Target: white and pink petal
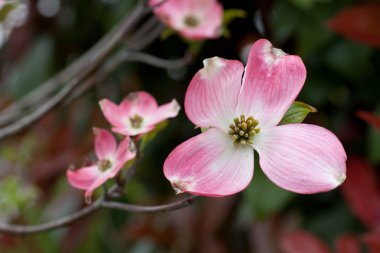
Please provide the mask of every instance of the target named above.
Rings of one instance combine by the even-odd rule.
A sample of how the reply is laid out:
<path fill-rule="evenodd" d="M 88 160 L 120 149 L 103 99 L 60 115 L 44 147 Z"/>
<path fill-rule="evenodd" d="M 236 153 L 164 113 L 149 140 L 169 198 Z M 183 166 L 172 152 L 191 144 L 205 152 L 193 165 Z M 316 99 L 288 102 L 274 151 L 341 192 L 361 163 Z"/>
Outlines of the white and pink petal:
<path fill-rule="evenodd" d="M 115 160 L 115 167 L 121 167 L 125 165 L 125 163 L 134 158 L 135 158 L 136 154 L 136 148 L 134 144 L 131 140 L 130 137 L 127 136 L 121 141 L 116 151 Z"/>
<path fill-rule="evenodd" d="M 114 156 L 116 151 L 117 145 L 116 141 L 113 135 L 109 132 L 103 129 L 95 128 L 92 130 L 94 131 L 95 139 L 95 152 L 99 160 L 106 159 L 112 159 Z"/>
<path fill-rule="evenodd" d="M 139 92 L 133 92 L 127 95 L 123 100 L 120 105 L 121 110 L 125 112 L 128 112 L 128 116 L 131 117 L 135 115 L 133 114 L 137 114 L 140 116 L 147 114 L 156 110 L 158 106 L 157 102 L 154 97 L 150 94 L 146 92 L 142 91 L 137 91 Z"/>
<path fill-rule="evenodd" d="M 241 81 L 244 69 L 244 68 L 241 62 L 233 60 L 228 60 L 218 57 L 215 57 L 204 60 L 204 68 L 198 71 L 190 83 L 185 96 L 185 111 L 189 119 L 196 125 L 200 127 L 216 127 L 227 132 L 230 124 L 232 123 L 235 116 L 235 108 L 238 101 L 238 97 L 241 86 Z"/>
<path fill-rule="evenodd" d="M 77 169 L 74 170 L 70 169 L 67 170 L 66 173 L 68 181 L 73 187 L 83 190 L 87 190 L 96 180 L 103 173 L 99 170 L 97 165 L 92 165 L 94 166 L 90 166 Z"/>
<path fill-rule="evenodd" d="M 104 99 L 99 102 L 99 104 L 103 114 L 107 120 L 112 126 L 119 127 L 124 125 L 125 123 L 125 119 L 129 118 L 128 117 L 128 112 L 121 109 L 120 106 L 115 104 L 111 101 L 107 99 Z"/>
<path fill-rule="evenodd" d="M 91 185 L 86 189 L 85 196 L 86 202 L 89 203 L 91 202 L 91 198 L 93 191 L 104 183 L 110 178 L 114 177 L 119 170 L 117 171 L 116 171 L 112 169 L 102 172 L 101 173 Z"/>
<path fill-rule="evenodd" d="M 250 146 L 235 145 L 233 139 L 225 133 L 217 129 L 212 128 L 203 133 L 196 136 L 177 146 L 169 155 L 164 164 L 164 173 L 166 177 L 171 183 L 177 193 L 184 192 L 188 192 L 197 195 L 216 196 L 224 196 L 234 194 L 246 188 L 253 176 L 253 150 Z"/>
<path fill-rule="evenodd" d="M 158 107 L 156 111 L 155 111 L 150 115 L 146 118 L 146 125 L 154 125 L 163 121 L 169 118 L 172 118 L 177 116 L 181 108 L 177 101 L 174 99 L 170 102 L 165 104 Z"/>
<path fill-rule="evenodd" d="M 328 130 L 319 126 L 304 124 L 289 124 L 262 130 L 254 139 L 253 146 L 259 154 L 259 161 L 262 169 L 269 179 L 279 186 L 290 191 L 307 194 L 328 191 L 333 189 L 340 185 L 345 179 L 346 175 L 346 154 L 342 145 L 335 135 Z"/>
<path fill-rule="evenodd" d="M 259 128 L 263 128 L 272 127 L 278 124 L 288 109 L 299 93 L 304 84 L 306 77 L 306 70 L 302 60 L 298 56 L 285 54 L 282 50 L 273 47 L 269 40 L 261 39 L 254 43 L 250 51 L 247 65 L 245 71 L 242 88 L 239 97 L 239 102 L 237 110 L 237 114 L 243 114 L 252 116 L 259 120 Z"/>

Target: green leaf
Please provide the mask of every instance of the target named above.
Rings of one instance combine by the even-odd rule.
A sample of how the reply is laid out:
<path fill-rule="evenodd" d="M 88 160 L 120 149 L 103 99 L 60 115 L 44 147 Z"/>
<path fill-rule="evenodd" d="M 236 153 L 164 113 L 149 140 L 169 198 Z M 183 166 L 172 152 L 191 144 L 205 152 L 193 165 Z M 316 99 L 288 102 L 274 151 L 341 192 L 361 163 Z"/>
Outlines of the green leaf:
<path fill-rule="evenodd" d="M 233 21 L 234 19 L 239 18 L 244 18 L 248 15 L 247 14 L 244 10 L 240 9 L 228 9 L 224 11 L 223 20 L 223 24 L 226 25 L 227 25 Z"/>
<path fill-rule="evenodd" d="M 303 121 L 309 113 L 313 112 L 317 112 L 317 109 L 305 103 L 297 101 L 295 101 L 288 110 L 284 116 L 279 124 L 280 125 L 282 125 L 294 123 L 302 123 Z"/>
<path fill-rule="evenodd" d="M 223 37 L 227 38 L 231 37 L 231 34 L 227 26 L 235 19 L 238 18 L 245 18 L 247 15 L 245 11 L 240 9 L 228 9 L 224 11 L 222 27 L 222 31 Z"/>
<path fill-rule="evenodd" d="M 141 150 L 143 150 L 146 145 L 152 140 L 155 138 L 158 133 L 159 132 L 166 128 L 168 124 L 168 121 L 166 120 L 156 125 L 156 127 L 151 131 L 143 135 L 140 146 Z"/>
<path fill-rule="evenodd" d="M 165 28 L 160 35 L 160 39 L 164 41 L 165 40 L 166 40 L 173 35 L 177 33 L 172 29 L 168 28 Z"/>

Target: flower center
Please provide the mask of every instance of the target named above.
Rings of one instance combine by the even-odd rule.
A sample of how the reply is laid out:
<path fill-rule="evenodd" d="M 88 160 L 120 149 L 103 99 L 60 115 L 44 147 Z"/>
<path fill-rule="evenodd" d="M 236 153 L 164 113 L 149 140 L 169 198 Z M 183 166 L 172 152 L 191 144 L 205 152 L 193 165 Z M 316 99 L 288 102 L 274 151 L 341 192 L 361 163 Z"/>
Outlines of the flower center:
<path fill-rule="evenodd" d="M 199 20 L 193 16 L 189 15 L 190 16 L 185 17 L 184 22 L 186 26 L 191 27 L 195 27 L 199 25 Z"/>
<path fill-rule="evenodd" d="M 231 124 L 230 127 L 229 134 L 235 139 L 234 143 L 239 144 L 252 144 L 254 135 L 260 132 L 260 128 L 257 128 L 259 122 L 253 116 L 249 116 L 246 120 L 245 115 L 241 115 L 239 119 L 239 117 L 234 118 L 234 124 Z"/>
<path fill-rule="evenodd" d="M 129 118 L 131 125 L 133 128 L 137 129 L 141 127 L 143 120 L 143 118 L 137 114 L 133 115 L 135 116 Z"/>
<path fill-rule="evenodd" d="M 111 168 L 112 166 L 112 162 L 108 159 L 103 159 L 98 162 L 98 167 L 101 171 L 105 171 Z"/>

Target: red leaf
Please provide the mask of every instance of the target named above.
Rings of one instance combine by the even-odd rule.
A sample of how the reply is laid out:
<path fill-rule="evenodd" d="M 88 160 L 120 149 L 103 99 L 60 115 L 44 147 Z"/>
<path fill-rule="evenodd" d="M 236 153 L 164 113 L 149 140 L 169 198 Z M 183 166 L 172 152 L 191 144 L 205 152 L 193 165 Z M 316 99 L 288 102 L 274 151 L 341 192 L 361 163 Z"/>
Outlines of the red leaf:
<path fill-rule="evenodd" d="M 336 241 L 336 252 L 339 253 L 361 253 L 360 247 L 360 243 L 357 237 L 354 235 L 346 234 L 348 235 L 343 235 L 339 237 Z"/>
<path fill-rule="evenodd" d="M 349 7 L 341 11 L 334 17 L 328 21 L 328 25 L 331 29 L 340 34 L 350 39 L 368 44 L 376 47 L 380 47 L 380 4 L 367 4 L 365 5 L 355 6 Z"/>
<path fill-rule="evenodd" d="M 366 245 L 368 248 L 370 253 L 380 253 L 380 232 L 373 232 L 368 234 L 367 234 L 363 236 L 363 240 Z"/>
<path fill-rule="evenodd" d="M 329 253 L 331 252 L 328 248 L 325 243 L 312 234 L 302 231 L 296 231 L 294 232 L 288 233 L 282 236 L 280 242 L 280 246 L 283 252 L 286 253 Z"/>
<path fill-rule="evenodd" d="M 347 163 L 347 179 L 341 188 L 343 195 L 353 212 L 364 224 L 370 228 L 380 227 L 380 189 L 379 183 L 376 179 L 377 176 L 373 168 L 364 159 L 357 157 L 350 157 Z"/>
<path fill-rule="evenodd" d="M 380 130 L 380 117 L 377 116 L 372 113 L 364 111 L 357 111 L 356 115 L 360 118 L 379 130 Z M 379 25 L 380 27 L 380 22 Z"/>

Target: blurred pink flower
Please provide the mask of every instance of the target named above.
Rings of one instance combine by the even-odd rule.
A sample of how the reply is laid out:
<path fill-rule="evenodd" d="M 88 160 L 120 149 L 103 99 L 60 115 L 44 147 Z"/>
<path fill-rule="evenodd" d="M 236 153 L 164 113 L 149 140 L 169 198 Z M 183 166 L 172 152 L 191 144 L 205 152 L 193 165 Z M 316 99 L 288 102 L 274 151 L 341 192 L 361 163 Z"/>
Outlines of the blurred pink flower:
<path fill-rule="evenodd" d="M 135 92 L 130 94 L 122 101 L 120 105 L 117 105 L 106 99 L 101 100 L 99 104 L 104 115 L 111 125 L 113 126 L 112 131 L 129 136 L 134 136 L 149 132 L 160 122 L 173 117 L 177 116 L 180 109 L 178 102 L 174 99 L 169 103 L 159 106 L 154 98 L 148 92 Z"/>
<path fill-rule="evenodd" d="M 70 184 L 74 187 L 79 189 L 86 190 L 85 194 L 86 202 L 90 201 L 91 195 L 95 189 L 117 174 L 126 162 L 134 158 L 136 154 L 134 146 L 129 137 L 126 137 L 118 146 L 115 139 L 112 134 L 105 130 L 101 129 L 94 129 L 95 141 L 95 153 L 99 160 L 93 165 L 76 169 L 67 169 L 67 177 Z"/>
<path fill-rule="evenodd" d="M 159 5 L 154 10 L 155 13 L 160 20 L 174 30 L 178 31 L 183 37 L 194 40 L 217 38 L 221 35 L 221 28 L 223 16 L 223 8 L 221 4 L 219 4 L 217 0 L 168 0 L 161 4 L 162 0 L 150 0 L 150 6 Z"/>
<path fill-rule="evenodd" d="M 261 39 L 252 46 L 246 68 L 238 61 L 216 57 L 204 60 L 204 67 L 193 78 L 188 88 L 185 99 L 185 111 L 190 120 L 197 126 L 209 129 L 179 145 L 169 155 L 164 164 L 164 174 L 178 193 L 183 192 L 209 196 L 223 196 L 233 194 L 246 188 L 253 176 L 254 158 L 254 148 L 260 156 L 260 164 L 263 171 L 274 183 L 283 188 L 298 193 L 313 193 L 330 190 L 338 186 L 345 180 L 346 168 L 346 154 L 342 145 L 335 135 L 326 129 L 315 125 L 299 124 L 277 125 L 300 91 L 306 78 L 306 70 L 302 61 L 298 56 L 288 55 L 281 50 L 273 47 L 269 41 Z"/>

